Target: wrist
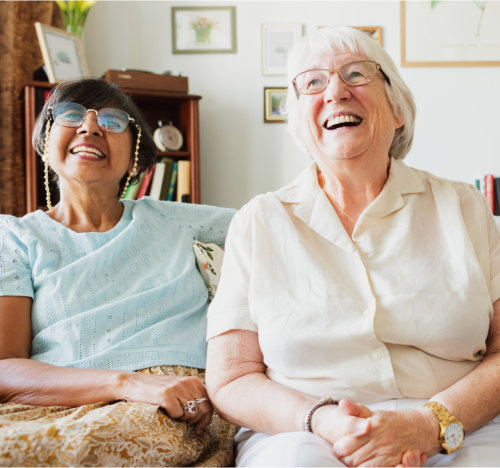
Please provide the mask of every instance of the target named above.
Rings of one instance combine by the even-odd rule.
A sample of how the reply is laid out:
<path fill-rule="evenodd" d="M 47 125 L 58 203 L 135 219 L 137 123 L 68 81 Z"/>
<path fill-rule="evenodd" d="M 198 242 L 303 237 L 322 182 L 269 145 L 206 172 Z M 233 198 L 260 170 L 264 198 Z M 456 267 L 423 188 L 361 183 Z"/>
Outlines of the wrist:
<path fill-rule="evenodd" d="M 307 432 L 314 432 L 312 425 L 312 420 L 316 412 L 321 408 L 331 405 L 338 405 L 338 401 L 337 401 L 330 397 L 325 397 L 318 401 L 308 409 L 304 416 L 303 425 L 303 430 Z"/>
<path fill-rule="evenodd" d="M 311 426 L 312 432 L 318 435 L 322 436 L 323 430 L 323 421 L 328 421 L 331 426 L 332 419 L 333 415 L 332 410 L 338 406 L 329 405 L 325 405 L 317 409 L 313 414 L 311 420 Z M 328 413 L 326 417 L 325 415 Z"/>
<path fill-rule="evenodd" d="M 111 394 L 110 397 L 110 401 L 119 400 L 123 401 L 127 401 L 131 399 L 130 390 L 130 385 L 131 379 L 134 375 L 134 372 L 122 371 L 117 371 L 114 375 L 110 387 Z"/>
<path fill-rule="evenodd" d="M 416 410 L 420 417 L 422 430 L 422 439 L 423 443 L 422 448 L 422 452 L 426 454 L 429 457 L 441 451 L 441 446 L 439 441 L 440 435 L 440 427 L 438 422 L 432 411 L 426 407 L 418 407 Z"/>

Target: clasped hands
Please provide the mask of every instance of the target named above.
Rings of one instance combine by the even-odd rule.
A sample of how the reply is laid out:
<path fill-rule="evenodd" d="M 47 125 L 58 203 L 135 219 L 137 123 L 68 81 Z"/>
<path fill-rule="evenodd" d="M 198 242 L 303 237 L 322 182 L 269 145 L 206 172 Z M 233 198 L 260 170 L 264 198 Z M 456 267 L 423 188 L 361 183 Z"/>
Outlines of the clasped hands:
<path fill-rule="evenodd" d="M 317 410 L 313 417 L 313 430 L 331 443 L 333 454 L 347 466 L 423 466 L 428 456 L 438 452 L 438 425 L 432 420 L 433 416 L 418 408 L 413 410 L 387 411 L 377 411 L 373 412 L 365 406 L 355 404 L 347 400 L 341 400 L 337 408 L 333 406 L 325 406 Z"/>

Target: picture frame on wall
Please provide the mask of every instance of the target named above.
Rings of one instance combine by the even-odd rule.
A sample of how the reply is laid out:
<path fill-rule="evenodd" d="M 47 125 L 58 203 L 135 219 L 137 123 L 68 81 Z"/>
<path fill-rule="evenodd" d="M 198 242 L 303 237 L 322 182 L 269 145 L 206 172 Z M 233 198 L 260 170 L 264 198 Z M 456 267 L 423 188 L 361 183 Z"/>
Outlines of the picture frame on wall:
<path fill-rule="evenodd" d="M 286 116 L 286 107 L 287 87 L 264 87 L 264 123 L 283 123 L 287 121 Z"/>
<path fill-rule="evenodd" d="M 476 2 L 470 1 L 464 2 L 435 0 L 431 2 L 401 2 L 401 62 L 403 66 L 427 67 L 458 66 L 500 66 L 500 30 L 498 26 L 500 19 L 500 2 L 490 1 Z"/>
<path fill-rule="evenodd" d="M 88 77 L 89 74 L 87 65 L 79 37 L 75 34 L 69 33 L 61 29 L 36 22 L 35 27 L 45 66 L 45 71 L 50 83 L 55 83 L 63 81 Z"/>
<path fill-rule="evenodd" d="M 263 75 L 286 75 L 286 61 L 288 51 L 293 44 L 298 41 L 303 34 L 303 28 L 302 24 L 263 24 L 261 28 L 262 36 L 262 71 Z"/>
<path fill-rule="evenodd" d="M 198 7 L 190 6 L 188 7 L 171 7 L 171 14 L 172 48 L 174 54 L 230 53 L 237 53 L 236 30 L 236 6 L 202 6 Z"/>
<path fill-rule="evenodd" d="M 382 27 L 376 26 L 353 26 L 354 29 L 357 29 L 366 33 L 371 37 L 377 41 L 380 46 L 382 46 L 383 45 L 382 40 Z"/>

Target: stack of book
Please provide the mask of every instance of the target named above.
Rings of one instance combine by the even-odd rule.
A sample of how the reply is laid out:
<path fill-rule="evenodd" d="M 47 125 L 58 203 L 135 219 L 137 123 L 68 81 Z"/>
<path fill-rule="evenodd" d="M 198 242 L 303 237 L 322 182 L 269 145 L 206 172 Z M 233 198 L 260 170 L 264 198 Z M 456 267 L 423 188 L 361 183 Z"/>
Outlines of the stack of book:
<path fill-rule="evenodd" d="M 478 189 L 484 194 L 488 201 L 490 207 L 494 215 L 500 215 L 500 177 L 496 177 L 492 174 L 486 174 L 483 178 L 479 178 L 475 180 L 475 184 Z"/>
<path fill-rule="evenodd" d="M 175 161 L 170 158 L 166 157 L 158 160 L 150 171 L 142 173 L 140 178 L 135 182 L 130 184 L 124 196 L 127 199 L 139 199 L 144 196 L 149 196 L 154 199 L 171 201 L 190 202 L 190 161 L 184 160 Z"/>

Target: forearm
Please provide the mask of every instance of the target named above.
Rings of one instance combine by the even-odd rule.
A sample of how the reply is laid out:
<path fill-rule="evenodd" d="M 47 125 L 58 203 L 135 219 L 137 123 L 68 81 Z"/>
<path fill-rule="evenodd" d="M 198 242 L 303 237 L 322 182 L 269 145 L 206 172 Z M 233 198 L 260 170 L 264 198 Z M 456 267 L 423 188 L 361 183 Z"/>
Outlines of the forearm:
<path fill-rule="evenodd" d="M 473 371 L 463 378 L 447 389 L 435 395 L 432 399 L 441 403 L 453 414 L 459 419 L 464 426 L 466 433 L 473 431 L 482 426 L 500 414 L 500 353 L 495 353 L 487 356 Z"/>
<path fill-rule="evenodd" d="M 117 371 L 94 369 L 81 369 L 58 367 L 30 359 L 18 358 L 0 360 L 0 402 L 11 402 L 39 406 L 67 406 L 71 407 L 99 402 L 107 402 L 122 399 L 120 395 L 125 377 L 129 373 Z"/>
<path fill-rule="evenodd" d="M 210 374 L 207 372 L 207 389 L 216 409 L 222 417 L 240 426 L 247 427 L 255 431 L 272 434 L 284 432 L 302 431 L 304 416 L 308 410 L 318 399 L 312 396 L 298 392 L 269 380 L 264 373 L 251 373 L 238 378 L 218 388 L 211 384 Z"/>

